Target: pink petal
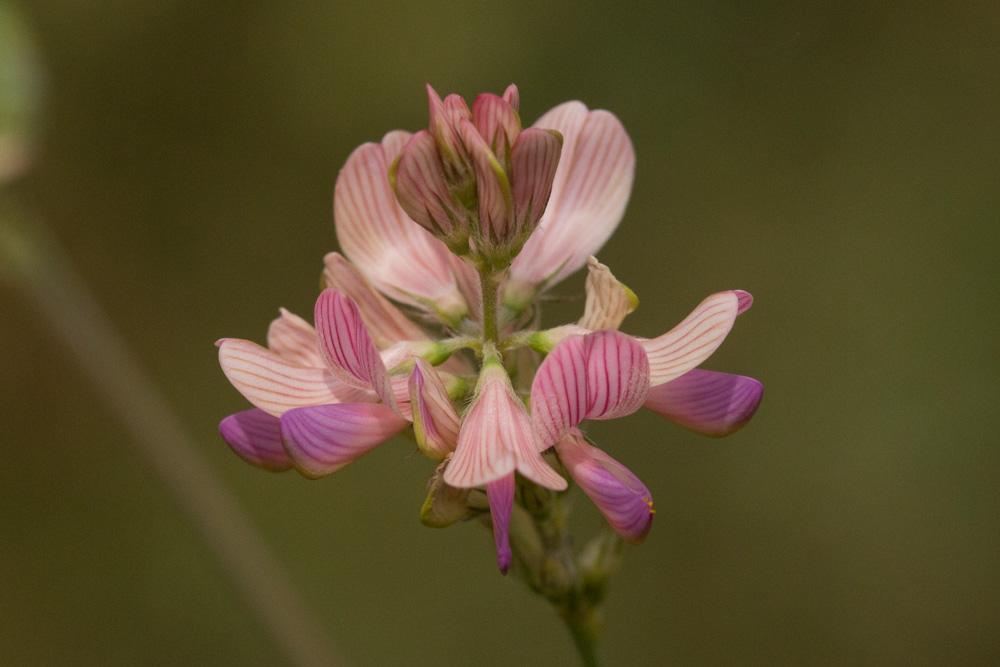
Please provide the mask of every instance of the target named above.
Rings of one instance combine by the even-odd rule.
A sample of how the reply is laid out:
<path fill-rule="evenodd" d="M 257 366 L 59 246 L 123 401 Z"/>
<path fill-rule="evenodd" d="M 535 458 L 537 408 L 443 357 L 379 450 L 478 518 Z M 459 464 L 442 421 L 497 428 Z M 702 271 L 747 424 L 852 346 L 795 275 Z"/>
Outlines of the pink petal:
<path fill-rule="evenodd" d="M 452 404 L 447 391 L 439 376 L 432 366 L 422 359 L 417 359 L 409 378 L 408 387 L 410 401 L 412 409 L 414 431 L 418 445 L 423 453 L 435 459 L 442 459 L 455 448 L 458 438 L 460 420 Z"/>
<path fill-rule="evenodd" d="M 449 259 L 451 254 L 443 244 L 411 220 L 398 204 L 388 180 L 389 165 L 410 135 L 397 130 L 386 135 L 381 144 L 366 143 L 354 151 L 339 174 L 335 190 L 334 207 L 338 240 L 344 253 L 377 289 L 394 299 L 433 312 L 437 310 L 456 320 L 468 310 L 456 286 Z"/>
<path fill-rule="evenodd" d="M 363 389 L 371 388 L 381 400 L 391 406 L 395 405 L 390 380 L 378 351 L 375 347 L 365 327 L 356 304 L 349 298 L 332 289 L 326 289 L 320 295 L 315 304 L 315 320 L 321 350 L 330 370 L 343 381 Z"/>
<path fill-rule="evenodd" d="M 556 443 L 556 449 L 561 461 L 574 480 L 597 507 L 613 529 L 626 541 L 637 544 L 643 541 L 650 530 L 655 512 L 650 492 L 647 488 L 630 470 L 598 448 L 588 445 L 577 431 Z"/>
<path fill-rule="evenodd" d="M 578 322 L 579 326 L 592 331 L 603 330 L 617 330 L 627 314 L 634 311 L 638 304 L 638 299 L 633 291 L 617 280 L 608 268 L 591 256 L 588 260 L 588 274 L 586 282 L 586 301 L 584 314 Z"/>
<path fill-rule="evenodd" d="M 499 96 L 489 93 L 484 93 L 477 96 L 472 108 L 472 121 L 479 135 L 485 140 L 486 144 L 504 167 L 508 166 L 511 150 L 521 130 L 521 123 L 517 112 L 508 101 Z"/>
<path fill-rule="evenodd" d="M 268 349 L 290 362 L 301 366 L 321 368 L 326 365 L 318 349 L 318 340 L 314 328 L 302 318 L 281 307 L 279 317 L 272 321 L 269 327 L 267 335 Z"/>
<path fill-rule="evenodd" d="M 521 133 L 512 149 L 510 175 L 513 190 L 514 212 L 518 234 L 531 234 L 549 203 L 553 182 L 560 160 L 562 137 L 550 131 L 534 128 L 529 128 Z"/>
<path fill-rule="evenodd" d="M 635 158 L 631 142 L 620 122 L 613 114 L 602 110 L 589 111 L 581 102 L 567 102 L 549 111 L 533 125 L 537 128 L 559 131 L 563 137 L 562 153 L 547 208 L 536 230 L 512 266 L 510 290 L 516 292 L 551 286 L 577 270 L 601 247 L 617 226 L 623 214 L 632 186 Z"/>
<path fill-rule="evenodd" d="M 581 337 L 571 336 L 560 342 L 541 364 L 533 380 L 531 398 L 533 426 L 538 437 L 537 447 L 544 450 L 563 437 L 568 431 L 586 419 L 612 419 L 630 414 L 642 406 L 648 391 L 649 368 L 643 348 L 634 339 L 618 332 L 602 331 Z"/>
<path fill-rule="evenodd" d="M 249 341 L 237 339 L 224 339 L 218 342 L 220 364 L 224 373 L 236 389 L 255 406 L 272 415 L 279 416 L 287 410 L 300 407 L 342 402 L 371 400 L 375 397 L 369 392 L 346 385 L 325 368 L 310 368 L 293 364 L 271 351 Z"/>
<path fill-rule="evenodd" d="M 706 435 L 720 437 L 736 431 L 749 421 L 757 409 L 763 395 L 763 386 L 758 380 L 745 376 L 695 369 L 669 382 L 657 386 L 651 389 L 645 403 L 646 407 L 687 428 Z"/>
<path fill-rule="evenodd" d="M 736 295 L 737 295 L 739 304 L 738 310 L 738 314 L 742 314 L 748 310 L 749 310 L 753 303 L 753 297 L 749 292 L 742 290 L 733 290 Z"/>
<path fill-rule="evenodd" d="M 303 408 L 287 411 L 281 418 L 281 433 L 286 450 L 298 470 L 307 477 L 316 478 L 332 473 L 360 457 L 405 428 L 407 422 L 386 406 L 373 403 L 344 403 Z"/>
<path fill-rule="evenodd" d="M 462 140 L 469 153 L 476 176 L 476 191 L 478 202 L 479 230 L 488 247 L 504 246 L 508 244 L 513 232 L 513 210 L 510 184 L 504 169 L 471 122 L 463 121 L 459 127 Z"/>
<path fill-rule="evenodd" d="M 339 253 L 332 252 L 325 255 L 323 275 L 325 286 L 337 290 L 356 302 L 366 327 L 378 348 L 385 348 L 401 340 L 427 340 L 427 335 L 419 326 L 409 319 L 394 305 L 371 286 L 358 269 Z"/>
<path fill-rule="evenodd" d="M 739 296 L 734 290 L 712 294 L 704 300 L 679 324 L 668 332 L 656 338 L 640 340 L 648 356 L 651 371 L 650 384 L 656 386 L 674 379 L 693 369 L 707 359 L 721 344 L 731 329 L 739 312 Z"/>
<path fill-rule="evenodd" d="M 486 365 L 481 373 L 476 396 L 464 417 L 460 430 L 457 448 L 444 475 L 444 481 L 451 486 L 466 488 L 482 486 L 502 478 L 517 469 L 524 476 L 541 485 L 557 490 L 566 489 L 566 482 L 546 464 L 535 448 L 530 418 L 523 404 L 514 393 L 505 371 L 498 363 Z"/>
<path fill-rule="evenodd" d="M 429 130 L 434 139 L 442 159 L 452 178 L 461 178 L 468 168 L 468 159 L 459 135 L 458 126 L 462 120 L 471 120 L 471 114 L 463 98 L 454 94 L 448 95 L 443 102 L 434 89 L 428 84 L 426 88 L 428 96 L 429 118 Z"/>
<path fill-rule="evenodd" d="M 518 88 L 515 84 L 510 84 L 505 90 L 502 96 L 503 98 L 515 111 L 519 111 L 519 104 L 520 100 Z"/>
<path fill-rule="evenodd" d="M 498 568 L 502 574 L 506 575 L 509 570 L 512 559 L 512 552 L 509 539 L 509 525 L 512 513 L 515 485 L 515 477 L 513 473 L 487 485 L 486 489 L 491 515 L 492 527 L 496 551 Z"/>
<path fill-rule="evenodd" d="M 427 130 L 415 134 L 405 146 L 393 173 L 393 185 L 399 204 L 409 217 L 422 227 L 448 244 L 452 242 L 458 244 L 468 238 L 468 213 L 464 206 L 454 198 L 449 187 L 434 138 Z"/>
<path fill-rule="evenodd" d="M 251 409 L 227 416 L 219 423 L 219 430 L 223 439 L 238 456 L 248 463 L 272 471 L 283 471 L 291 468 L 292 464 L 283 447 L 280 432 L 279 419 L 259 409 Z"/>

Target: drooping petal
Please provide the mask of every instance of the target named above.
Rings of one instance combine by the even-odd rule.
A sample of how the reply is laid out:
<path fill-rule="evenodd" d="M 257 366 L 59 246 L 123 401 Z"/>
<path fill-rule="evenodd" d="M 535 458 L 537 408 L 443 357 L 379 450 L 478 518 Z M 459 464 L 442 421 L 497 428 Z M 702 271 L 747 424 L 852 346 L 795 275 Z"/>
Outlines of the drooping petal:
<path fill-rule="evenodd" d="M 238 339 L 223 339 L 218 342 L 220 366 L 234 387 L 253 405 L 274 416 L 279 416 L 289 409 L 332 403 L 374 400 L 372 392 L 359 389 L 345 384 L 326 368 L 310 368 L 293 364 L 273 352 L 250 341 Z"/>
<path fill-rule="evenodd" d="M 428 482 L 428 492 L 421 509 L 420 517 L 423 524 L 430 527 L 439 528 L 450 526 L 456 522 L 471 518 L 476 512 L 469 504 L 470 489 L 459 489 L 445 484 L 443 478 L 444 471 L 451 460 L 446 458 L 437 468 Z"/>
<path fill-rule="evenodd" d="M 645 353 L 639 343 L 630 337 L 615 331 L 600 331 L 581 337 L 572 335 L 559 343 L 541 364 L 533 380 L 531 398 L 533 427 L 538 438 L 537 447 L 544 450 L 560 439 L 571 429 L 586 419 L 612 419 L 628 415 L 641 407 L 649 388 L 649 368 Z"/>
<path fill-rule="evenodd" d="M 412 221 L 398 204 L 388 179 L 389 166 L 410 135 L 399 130 L 386 135 L 381 144 L 373 143 L 363 144 L 352 153 L 337 178 L 334 201 L 337 238 L 344 253 L 375 287 L 393 299 L 457 321 L 468 310 L 456 286 L 449 259 L 451 254 L 445 245 Z"/>
<path fill-rule="evenodd" d="M 280 421 L 281 433 L 286 450 L 298 470 L 307 477 L 316 478 L 332 473 L 365 454 L 400 431 L 407 425 L 407 421 L 386 406 L 374 403 L 343 403 L 294 409 L 283 414 Z"/>
<path fill-rule="evenodd" d="M 562 137 L 553 131 L 530 128 L 520 134 L 512 148 L 510 174 L 514 203 L 514 217 L 518 235 L 528 236 L 535 228 L 549 203 L 553 182 L 560 160 Z"/>
<path fill-rule="evenodd" d="M 586 419 L 608 420 L 626 416 L 638 410 L 645 400 L 649 389 L 649 364 L 642 346 L 633 338 L 615 331 L 601 331 L 584 336 L 584 350 L 587 361 L 587 406 Z"/>
<path fill-rule="evenodd" d="M 509 570 L 512 559 L 512 553 L 509 537 L 509 526 L 512 512 L 515 486 L 515 477 L 512 473 L 502 478 L 486 485 L 486 491 L 490 507 L 492 527 L 496 551 L 498 569 L 505 576 Z"/>
<path fill-rule="evenodd" d="M 481 372 L 476 395 L 461 424 L 457 448 L 443 478 L 450 485 L 463 488 L 482 486 L 495 481 L 517 470 L 527 478 L 545 487 L 560 490 L 566 488 L 566 481 L 547 465 L 535 448 L 531 420 L 523 404 L 514 393 L 508 377 L 499 362 L 486 361 Z"/>
<path fill-rule="evenodd" d="M 512 192 L 507 175 L 495 156 L 471 122 L 463 121 L 460 126 L 461 137 L 469 153 L 476 176 L 476 191 L 478 203 L 479 227 L 482 238 L 488 247 L 502 247 L 507 245 L 512 235 L 513 215 Z"/>
<path fill-rule="evenodd" d="M 283 471 L 292 468 L 292 462 L 286 453 L 282 444 L 279 419 L 257 408 L 229 415 L 220 422 L 219 429 L 222 438 L 239 457 L 250 464 L 272 471 Z"/>
<path fill-rule="evenodd" d="M 584 313 L 577 325 L 593 331 L 602 330 L 617 330 L 626 316 L 638 307 L 638 299 L 634 292 L 615 278 L 609 268 L 601 263 L 594 257 L 589 257 L 588 262 L 588 274 L 586 282 L 586 301 Z"/>
<path fill-rule="evenodd" d="M 633 181 L 635 157 L 631 142 L 619 120 L 611 113 L 601 110 L 589 111 L 581 102 L 568 102 L 554 108 L 539 119 L 533 127 L 558 131 L 563 137 L 562 151 L 548 206 L 535 232 L 513 264 L 508 291 L 515 302 L 538 287 L 550 287 L 578 269 L 601 247 L 617 226 L 624 212 Z"/>
<path fill-rule="evenodd" d="M 336 252 L 330 252 L 324 258 L 323 278 L 326 287 L 336 289 L 356 302 L 363 320 L 377 347 L 383 349 L 401 340 L 422 340 L 427 338 L 427 334 L 419 326 L 409 319 L 370 284 L 356 267 L 342 255 Z"/>
<path fill-rule="evenodd" d="M 297 365 L 311 367 L 322 368 L 325 364 L 318 348 L 318 340 L 314 328 L 302 318 L 281 307 L 279 317 L 272 321 L 269 327 L 267 335 L 268 348 L 283 358 Z"/>
<path fill-rule="evenodd" d="M 452 195 L 443 169 L 438 149 L 433 136 L 426 130 L 415 134 L 405 146 L 398 161 L 390 175 L 394 190 L 400 206 L 412 220 L 456 250 L 461 249 L 461 245 L 468 237 L 469 218 L 465 207 Z"/>
<path fill-rule="evenodd" d="M 409 397 L 412 411 L 414 432 L 418 446 L 423 453 L 431 458 L 441 460 L 457 446 L 460 421 L 442 381 L 432 366 L 422 359 L 417 359 L 415 363 L 408 382 Z"/>
<path fill-rule="evenodd" d="M 597 507 L 609 524 L 624 540 L 636 544 L 642 542 L 650 530 L 655 512 L 651 495 L 648 489 L 630 470 L 598 448 L 586 443 L 577 431 L 556 442 L 556 450 L 561 461 L 574 480 Z"/>
<path fill-rule="evenodd" d="M 333 289 L 325 289 L 316 300 L 314 319 L 322 353 L 327 362 L 328 368 L 344 382 L 365 389 L 373 389 L 378 397 L 391 407 L 395 405 L 389 377 L 378 351 L 369 335 L 354 301 Z"/>
<path fill-rule="evenodd" d="M 648 356 L 651 371 L 650 384 L 656 386 L 674 379 L 695 368 L 707 359 L 721 344 L 731 329 L 739 312 L 740 296 L 735 290 L 712 294 L 704 300 L 678 325 L 666 333 L 654 339 L 645 339 L 640 341 Z"/>
<path fill-rule="evenodd" d="M 472 120 L 475 128 L 501 164 L 506 168 L 510 163 L 510 156 L 511 150 L 521 130 L 521 124 L 519 116 L 515 108 L 506 99 L 491 93 L 484 93 L 477 96 L 472 108 Z"/>
<path fill-rule="evenodd" d="M 747 423 L 758 408 L 763 395 L 763 385 L 756 379 L 740 375 L 695 369 L 673 380 L 651 389 L 645 403 L 646 407 L 687 428 L 709 436 L 720 437 L 733 433 Z"/>

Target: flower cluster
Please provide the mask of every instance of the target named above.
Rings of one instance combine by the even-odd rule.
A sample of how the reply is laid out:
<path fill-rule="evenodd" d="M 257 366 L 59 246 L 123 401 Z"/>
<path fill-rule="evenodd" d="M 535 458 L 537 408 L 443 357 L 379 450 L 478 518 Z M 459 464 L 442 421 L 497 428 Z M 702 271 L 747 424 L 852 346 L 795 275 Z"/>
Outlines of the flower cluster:
<path fill-rule="evenodd" d="M 559 492 L 568 488 L 567 475 L 589 497 L 623 540 L 639 543 L 650 529 L 654 511 L 651 493 L 635 474 L 587 439 L 582 428 L 584 421 L 616 419 L 645 407 L 685 427 L 714 437 L 729 434 L 750 420 L 762 397 L 762 385 L 753 378 L 699 369 L 753 302 L 749 294 L 736 289 L 709 295 L 681 324 L 653 339 L 621 334 L 618 327 L 639 301 L 594 255 L 620 222 L 632 186 L 635 151 L 619 120 L 611 113 L 568 101 L 545 114 L 530 128 L 521 127 L 518 90 L 512 85 L 501 95 L 479 94 L 471 108 L 456 94 L 443 99 L 428 86 L 430 127 L 414 134 L 396 131 L 354 150 L 338 176 L 333 199 L 336 230 L 342 253 L 327 254 L 313 325 L 284 309 L 269 327 L 266 347 L 235 338 L 217 342 L 222 371 L 255 408 L 228 416 L 220 423 L 220 433 L 236 454 L 251 464 L 273 471 L 295 469 L 310 479 L 328 475 L 404 431 L 426 457 L 439 462 L 420 516 L 428 525 L 441 526 L 490 511 L 500 571 L 506 572 L 512 561 L 509 524 L 519 483 Z M 528 325 L 538 321 L 537 296 L 585 265 L 588 270 L 585 311 L 577 322 L 541 331 Z"/>

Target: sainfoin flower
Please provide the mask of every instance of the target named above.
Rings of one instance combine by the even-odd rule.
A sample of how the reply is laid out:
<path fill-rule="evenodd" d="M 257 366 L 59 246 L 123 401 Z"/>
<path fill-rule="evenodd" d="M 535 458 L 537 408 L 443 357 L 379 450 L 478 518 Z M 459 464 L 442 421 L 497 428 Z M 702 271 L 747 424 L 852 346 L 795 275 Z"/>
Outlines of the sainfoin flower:
<path fill-rule="evenodd" d="M 512 522 L 528 515 L 543 536 L 549 508 L 573 482 L 588 496 L 620 538 L 636 544 L 647 537 L 655 510 L 651 492 L 634 473 L 587 438 L 586 421 L 623 418 L 645 407 L 687 428 L 711 436 L 729 435 L 750 420 L 762 398 L 762 385 L 752 378 L 698 368 L 719 346 L 753 299 L 741 289 L 708 295 L 679 325 L 649 340 L 619 332 L 623 319 L 639 305 L 636 295 L 593 257 L 621 221 L 631 189 L 635 160 L 631 141 L 615 115 L 571 101 L 556 107 L 528 127 L 521 125 L 519 91 L 512 85 L 501 95 L 481 94 L 470 107 L 457 95 L 440 96 L 428 86 L 429 125 L 414 134 L 398 130 L 354 150 L 341 170 L 334 191 L 334 219 L 341 252 L 324 257 L 323 281 L 311 323 L 282 309 L 267 331 L 267 347 L 236 338 L 218 341 L 220 363 L 227 378 L 254 407 L 223 419 L 219 431 L 235 453 L 247 462 L 272 471 L 295 470 L 312 479 L 331 474 L 399 433 L 411 435 L 421 453 L 438 463 L 421 515 L 427 525 L 440 526 L 477 517 L 490 520 L 500 571 L 519 561 L 529 571 L 536 566 L 531 535 L 521 530 L 512 544 Z M 588 269 L 584 314 L 574 323 L 538 330 L 539 296 L 585 265 Z M 538 585 L 553 600 L 566 593 L 548 569 Z"/>

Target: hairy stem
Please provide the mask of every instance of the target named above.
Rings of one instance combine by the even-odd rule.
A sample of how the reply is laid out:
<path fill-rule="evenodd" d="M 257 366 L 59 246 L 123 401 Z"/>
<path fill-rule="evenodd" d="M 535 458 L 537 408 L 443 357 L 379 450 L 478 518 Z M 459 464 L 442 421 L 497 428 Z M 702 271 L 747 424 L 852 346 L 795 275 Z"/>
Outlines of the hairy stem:
<path fill-rule="evenodd" d="M 495 272 L 487 267 L 481 267 L 479 271 L 482 295 L 482 305 L 483 337 L 484 341 L 499 342 L 497 314 L 498 291 L 501 273 Z"/>

